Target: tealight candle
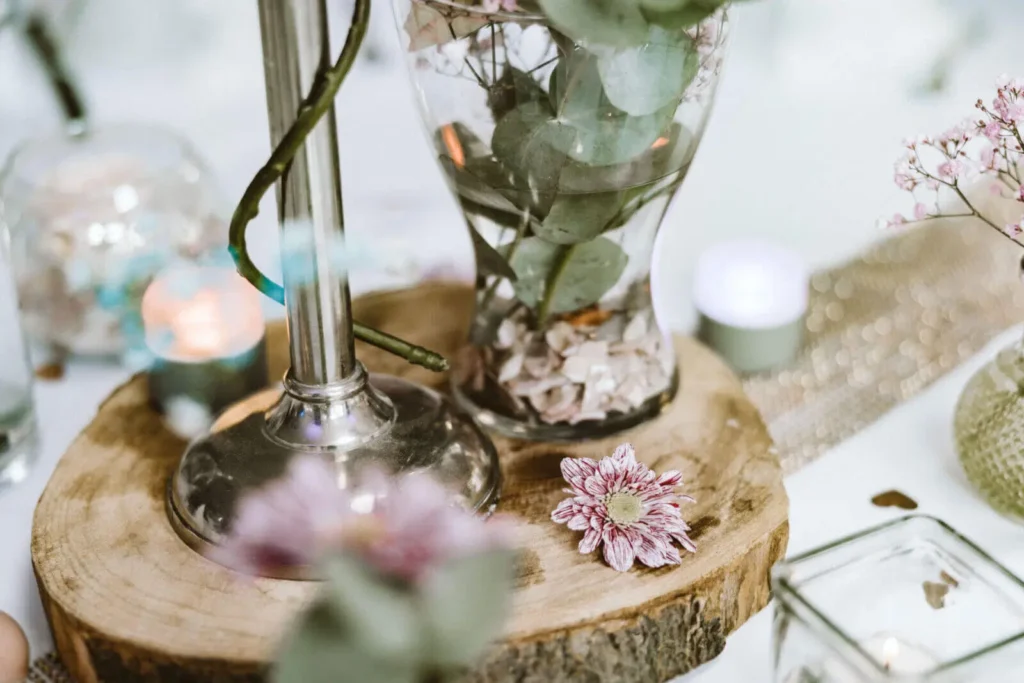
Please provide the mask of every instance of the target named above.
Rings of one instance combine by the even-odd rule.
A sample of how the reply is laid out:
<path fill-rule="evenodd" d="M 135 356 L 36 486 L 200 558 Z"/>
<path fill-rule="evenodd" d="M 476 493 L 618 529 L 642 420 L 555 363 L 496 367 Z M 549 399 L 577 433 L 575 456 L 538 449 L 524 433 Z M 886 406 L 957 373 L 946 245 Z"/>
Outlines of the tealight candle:
<path fill-rule="evenodd" d="M 264 324 L 258 293 L 232 269 L 188 264 L 174 267 L 159 274 L 147 288 L 141 301 L 141 314 L 147 350 L 151 358 L 149 373 L 149 390 L 152 403 L 166 412 L 177 403 L 187 402 L 205 408 L 211 417 L 229 405 L 265 387 L 268 382 L 264 336 Z"/>
<path fill-rule="evenodd" d="M 793 360 L 801 348 L 809 291 L 809 275 L 803 262 L 794 252 L 772 244 L 751 240 L 719 243 L 701 254 L 697 262 L 694 286 L 694 301 L 699 314 L 698 338 L 713 349 L 738 372 L 747 373 L 773 369 Z"/>

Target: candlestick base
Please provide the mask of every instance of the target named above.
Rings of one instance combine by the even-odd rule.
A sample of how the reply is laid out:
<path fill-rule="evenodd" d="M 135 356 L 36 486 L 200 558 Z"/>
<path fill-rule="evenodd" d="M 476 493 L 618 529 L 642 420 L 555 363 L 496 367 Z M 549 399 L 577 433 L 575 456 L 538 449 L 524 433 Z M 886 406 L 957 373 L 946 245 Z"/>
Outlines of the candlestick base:
<path fill-rule="evenodd" d="M 450 487 L 453 501 L 466 508 L 488 514 L 497 502 L 501 476 L 495 446 L 466 413 L 435 391 L 389 375 L 367 375 L 361 364 L 353 377 L 334 387 L 311 387 L 286 379 L 284 393 L 273 388 L 230 407 L 205 435 L 191 443 L 168 485 L 168 513 L 173 527 L 188 545 L 201 552 L 217 545 L 231 527 L 238 500 L 283 474 L 291 458 L 302 453 L 318 454 L 334 462 L 339 488 L 354 488 L 367 465 L 393 472 L 427 472 Z M 282 578 L 305 578 L 303 570 L 298 570 Z"/>

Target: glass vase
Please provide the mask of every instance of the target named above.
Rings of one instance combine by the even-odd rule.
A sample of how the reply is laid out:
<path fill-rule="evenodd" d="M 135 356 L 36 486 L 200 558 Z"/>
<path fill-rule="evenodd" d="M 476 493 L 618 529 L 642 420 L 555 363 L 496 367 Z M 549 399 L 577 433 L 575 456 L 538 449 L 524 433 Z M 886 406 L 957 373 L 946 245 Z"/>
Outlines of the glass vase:
<path fill-rule="evenodd" d="M 137 311 L 138 296 L 158 270 L 176 260 L 200 260 L 226 248 L 227 225 L 219 190 L 204 162 L 190 145 L 171 132 L 154 126 L 126 124 L 93 129 L 81 135 L 54 135 L 26 141 L 13 153 L 0 174 L 0 220 L 10 231 L 12 262 L 26 332 L 33 341 L 67 354 L 106 356 L 125 352 L 125 315 Z"/>
<path fill-rule="evenodd" d="M 1018 341 L 1002 350 L 969 380 L 959 399 L 954 415 L 954 430 L 958 454 L 967 477 L 993 508 L 1020 521 L 1024 521 L 1024 346 Z"/>
<path fill-rule="evenodd" d="M 672 30 L 651 26 L 646 44 L 617 48 L 575 42 L 549 24 L 543 15 L 524 11 L 490 12 L 470 5 L 434 0 L 395 0 L 396 14 L 422 113 L 448 181 L 463 210 L 476 255 L 476 308 L 467 345 L 459 355 L 452 377 L 454 394 L 485 426 L 521 439 L 560 440 L 601 437 L 653 418 L 672 398 L 678 384 L 672 338 L 661 330 L 651 305 L 650 274 L 654 241 L 668 204 L 685 176 L 702 135 L 714 95 L 726 41 L 727 15 L 722 10 L 689 27 Z"/>

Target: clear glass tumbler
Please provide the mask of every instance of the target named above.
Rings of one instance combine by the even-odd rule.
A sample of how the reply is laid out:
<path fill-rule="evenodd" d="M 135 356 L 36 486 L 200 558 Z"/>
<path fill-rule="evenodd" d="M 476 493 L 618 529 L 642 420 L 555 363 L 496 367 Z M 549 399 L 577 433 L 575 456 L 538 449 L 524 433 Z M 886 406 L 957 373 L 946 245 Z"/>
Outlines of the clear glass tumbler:
<path fill-rule="evenodd" d="M 0 390 L 0 491 L 24 479 L 37 455 L 36 425 L 32 393 L 32 372 L 18 310 L 18 302 L 10 262 L 9 233 L 0 221 L 0 330 Z"/>

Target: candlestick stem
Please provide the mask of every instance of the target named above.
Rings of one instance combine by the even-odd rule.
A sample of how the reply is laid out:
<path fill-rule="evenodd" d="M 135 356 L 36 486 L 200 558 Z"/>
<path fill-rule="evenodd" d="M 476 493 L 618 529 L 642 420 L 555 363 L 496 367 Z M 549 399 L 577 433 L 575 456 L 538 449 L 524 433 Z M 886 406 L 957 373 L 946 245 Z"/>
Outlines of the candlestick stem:
<path fill-rule="evenodd" d="M 292 221 L 311 225 L 312 237 L 308 244 L 314 269 L 313 276 L 285 272 L 284 286 L 291 347 L 291 375 L 304 384 L 326 384 L 344 379 L 354 372 L 355 357 L 348 283 L 345 273 L 330 265 L 330 244 L 343 236 L 343 217 L 335 111 L 332 103 L 292 159 L 277 188 L 279 215 L 283 226 Z M 331 54 L 326 18 L 326 0 L 286 2 L 264 0 L 258 4 L 263 41 L 267 102 L 272 143 L 275 147 L 285 136 L 295 121 L 306 92 L 310 90 L 321 69 L 327 68 Z"/>
<path fill-rule="evenodd" d="M 299 242 L 309 251 L 295 259 L 313 265 L 312 273 L 284 272 L 283 297 L 288 321 L 291 367 L 283 381 L 283 393 L 266 402 L 253 398 L 227 410 L 240 419 L 218 422 L 209 433 L 190 444 L 168 488 L 171 524 L 187 543 L 201 550 L 218 544 L 232 528 L 239 500 L 282 474 L 293 456 L 320 457 L 333 463 L 339 488 L 357 488 L 365 468 L 396 472 L 425 471 L 450 488 L 452 501 L 472 510 L 488 511 L 496 502 L 501 477 L 494 446 L 470 417 L 438 393 L 400 378 L 369 374 L 355 356 L 353 323 L 347 277 L 330 262 L 344 230 L 333 95 L 354 55 L 365 29 L 369 0 L 356 0 L 354 27 L 336 65 L 331 67 L 326 0 L 259 0 L 270 129 L 275 152 L 249 187 L 232 221 L 232 250 L 242 274 L 266 294 L 270 284 L 252 264 L 245 251 L 244 228 L 257 209 L 260 197 L 276 180 L 281 226 L 301 225 L 313 238 Z M 443 357 L 379 331 L 363 329 L 363 339 L 433 369 L 444 369 Z"/>

